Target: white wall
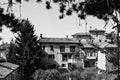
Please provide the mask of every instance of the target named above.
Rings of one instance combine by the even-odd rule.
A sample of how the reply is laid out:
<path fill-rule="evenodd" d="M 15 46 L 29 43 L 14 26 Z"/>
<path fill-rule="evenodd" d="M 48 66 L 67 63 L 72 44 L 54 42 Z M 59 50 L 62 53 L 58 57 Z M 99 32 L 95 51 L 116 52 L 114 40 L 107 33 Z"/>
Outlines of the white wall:
<path fill-rule="evenodd" d="M 101 53 L 101 51 L 98 51 L 98 58 L 97 67 L 103 70 L 106 70 L 106 58 L 105 53 Z"/>

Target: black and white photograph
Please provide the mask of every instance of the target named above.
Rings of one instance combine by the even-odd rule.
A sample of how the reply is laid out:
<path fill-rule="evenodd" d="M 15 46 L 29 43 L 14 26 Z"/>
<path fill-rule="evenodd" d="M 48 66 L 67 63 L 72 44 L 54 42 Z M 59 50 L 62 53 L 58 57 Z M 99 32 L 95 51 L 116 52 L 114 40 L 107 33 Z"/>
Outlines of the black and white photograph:
<path fill-rule="evenodd" d="M 120 0 L 0 0 L 0 80 L 120 80 Z"/>

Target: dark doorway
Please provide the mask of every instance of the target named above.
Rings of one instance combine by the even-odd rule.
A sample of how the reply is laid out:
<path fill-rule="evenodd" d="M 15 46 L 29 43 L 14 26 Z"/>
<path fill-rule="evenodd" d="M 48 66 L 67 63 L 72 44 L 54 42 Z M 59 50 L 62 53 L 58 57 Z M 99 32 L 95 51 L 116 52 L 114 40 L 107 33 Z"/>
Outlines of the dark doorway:
<path fill-rule="evenodd" d="M 85 67 L 90 67 L 90 62 L 88 61 L 85 62 Z"/>

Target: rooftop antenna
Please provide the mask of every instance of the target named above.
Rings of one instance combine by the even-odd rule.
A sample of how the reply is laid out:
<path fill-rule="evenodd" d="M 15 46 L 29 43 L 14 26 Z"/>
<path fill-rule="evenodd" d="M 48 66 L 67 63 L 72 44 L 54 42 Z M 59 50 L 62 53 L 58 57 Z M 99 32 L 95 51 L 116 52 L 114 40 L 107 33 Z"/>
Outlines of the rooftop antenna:
<path fill-rule="evenodd" d="M 87 35 L 87 19 L 85 19 L 85 31 Z"/>
<path fill-rule="evenodd" d="M 92 30 L 92 26 L 90 26 L 90 30 Z M 90 42 L 91 40 L 91 34 L 89 34 L 90 36 Z"/>
<path fill-rule="evenodd" d="M 90 30 L 92 30 L 92 26 L 90 26 Z"/>
<path fill-rule="evenodd" d="M 109 22 L 107 21 L 105 21 L 105 24 L 103 28 L 105 29 L 105 32 L 107 27 L 107 26 Z"/>

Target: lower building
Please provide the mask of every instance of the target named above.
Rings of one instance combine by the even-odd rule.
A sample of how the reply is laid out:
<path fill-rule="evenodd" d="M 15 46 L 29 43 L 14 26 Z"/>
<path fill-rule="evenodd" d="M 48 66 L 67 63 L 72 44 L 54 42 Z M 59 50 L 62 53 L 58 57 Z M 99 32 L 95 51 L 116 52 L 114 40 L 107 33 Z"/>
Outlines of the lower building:
<path fill-rule="evenodd" d="M 1 63 L 0 64 L 0 80 L 20 80 L 19 67 L 18 65 L 7 62 L 3 62 Z"/>

